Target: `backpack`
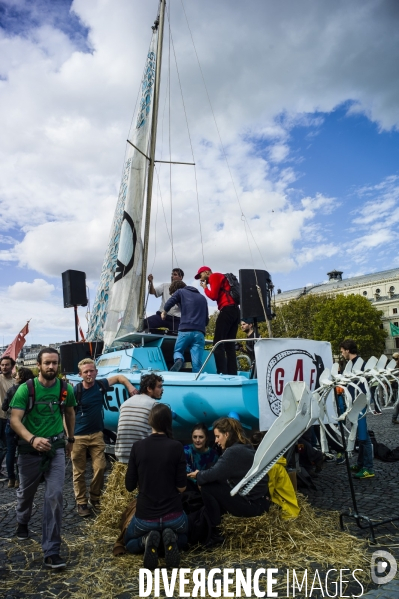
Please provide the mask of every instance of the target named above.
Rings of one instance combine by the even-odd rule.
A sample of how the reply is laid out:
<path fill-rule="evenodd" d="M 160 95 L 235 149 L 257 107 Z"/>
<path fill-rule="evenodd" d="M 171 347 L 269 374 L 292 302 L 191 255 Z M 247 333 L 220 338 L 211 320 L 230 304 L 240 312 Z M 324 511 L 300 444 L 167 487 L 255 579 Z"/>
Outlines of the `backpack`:
<path fill-rule="evenodd" d="M 36 403 L 35 396 L 35 390 L 34 379 L 28 379 L 25 384 L 27 385 L 28 390 L 29 394 L 27 407 L 25 411 L 24 418 L 30 413 Z M 58 401 L 58 404 L 62 415 L 64 415 L 65 407 L 65 401 L 67 393 L 67 382 L 64 380 L 60 380 L 60 393 Z M 39 404 L 46 403 L 48 402 L 37 402 Z"/>
<path fill-rule="evenodd" d="M 82 382 L 80 382 L 73 388 L 76 402 L 75 410 L 75 414 L 78 410 L 80 406 L 81 409 L 81 403 L 83 391 L 83 386 Z M 100 389 L 100 391 L 103 395 L 104 398 L 106 396 L 107 390 L 104 384 L 98 380 L 95 381 Z"/>
<path fill-rule="evenodd" d="M 225 276 L 229 285 L 230 285 L 230 290 L 225 292 L 231 296 L 231 297 L 236 305 L 240 305 L 240 297 L 241 291 L 240 284 L 236 276 L 232 273 L 225 273 L 224 277 Z"/>

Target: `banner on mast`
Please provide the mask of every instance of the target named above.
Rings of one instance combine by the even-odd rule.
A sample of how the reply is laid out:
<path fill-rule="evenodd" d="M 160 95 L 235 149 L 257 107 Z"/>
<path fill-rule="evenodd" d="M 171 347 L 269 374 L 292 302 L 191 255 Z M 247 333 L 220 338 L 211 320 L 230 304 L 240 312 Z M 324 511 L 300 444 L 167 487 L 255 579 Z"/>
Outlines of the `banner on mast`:
<path fill-rule="evenodd" d="M 150 140 L 158 33 L 155 30 L 150 46 L 142 80 L 140 103 L 133 131 L 130 137 L 131 143 L 142 151 L 136 150 L 132 145 L 128 144 L 122 180 L 109 243 L 105 257 L 99 286 L 89 325 L 88 340 L 103 339 L 106 346 L 110 346 L 117 335 L 136 330 L 139 323 L 138 307 L 142 273 L 143 246 L 141 235 L 148 159 L 143 154 L 147 155 Z"/>

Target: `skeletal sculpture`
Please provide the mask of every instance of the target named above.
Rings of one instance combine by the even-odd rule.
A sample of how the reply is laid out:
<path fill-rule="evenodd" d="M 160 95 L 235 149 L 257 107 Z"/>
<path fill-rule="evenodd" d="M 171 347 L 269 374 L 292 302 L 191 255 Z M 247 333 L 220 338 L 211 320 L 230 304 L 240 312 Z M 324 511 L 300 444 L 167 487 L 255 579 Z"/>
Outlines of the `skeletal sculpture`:
<path fill-rule="evenodd" d="M 322 453 L 328 452 L 327 435 L 332 436 L 325 424 L 329 424 L 338 433 L 337 422 L 341 421 L 348 436 L 346 443 L 346 451 L 353 451 L 359 418 L 364 418 L 371 409 L 371 387 L 375 388 L 374 395 L 376 406 L 381 407 L 376 396 L 381 392 L 386 406 L 393 397 L 392 381 L 399 382 L 399 370 L 396 366 L 396 361 L 392 360 L 387 364 L 388 358 L 384 354 L 378 359 L 372 356 L 366 363 L 359 357 L 354 368 L 351 360 L 347 364 L 343 373 L 339 375 L 337 363 L 333 364 L 331 371 L 326 368 L 320 377 L 320 387 L 312 393 L 304 382 L 289 382 L 284 388 L 281 411 L 263 439 L 256 452 L 252 467 L 241 481 L 231 491 L 232 496 L 238 492 L 245 496 L 267 473 L 282 455 L 287 452 L 312 424 L 320 423 L 320 434 Z M 332 416 L 327 409 L 327 399 L 338 385 L 344 392 L 345 410 L 340 416 L 336 413 Z M 395 407 L 399 402 L 399 392 L 396 398 Z M 350 429 L 344 424 L 347 420 L 350 424 Z"/>

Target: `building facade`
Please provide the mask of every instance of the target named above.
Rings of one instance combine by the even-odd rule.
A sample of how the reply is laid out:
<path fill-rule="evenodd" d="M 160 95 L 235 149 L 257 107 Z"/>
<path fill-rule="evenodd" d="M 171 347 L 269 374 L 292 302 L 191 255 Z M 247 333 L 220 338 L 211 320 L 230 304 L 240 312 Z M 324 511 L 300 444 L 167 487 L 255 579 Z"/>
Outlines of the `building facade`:
<path fill-rule="evenodd" d="M 383 312 L 381 325 L 388 333 L 385 352 L 389 358 L 394 352 L 399 351 L 399 336 L 391 337 L 390 323 L 399 326 L 399 268 L 385 271 L 343 279 L 341 271 L 334 270 L 326 274 L 330 279 L 326 282 L 284 292 L 276 291 L 275 302 L 277 306 L 294 299 L 298 299 L 303 296 L 309 294 L 351 295 L 356 294 L 364 296 L 379 310 Z"/>

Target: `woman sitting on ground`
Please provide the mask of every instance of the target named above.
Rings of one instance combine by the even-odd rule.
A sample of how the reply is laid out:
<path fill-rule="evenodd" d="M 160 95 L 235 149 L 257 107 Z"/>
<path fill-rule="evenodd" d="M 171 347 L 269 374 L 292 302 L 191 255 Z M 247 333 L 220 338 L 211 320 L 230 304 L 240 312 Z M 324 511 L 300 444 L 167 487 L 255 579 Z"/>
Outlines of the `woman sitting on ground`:
<path fill-rule="evenodd" d="M 158 564 L 158 548 L 162 537 L 165 553 L 166 567 L 178 568 L 180 561 L 179 548 L 183 548 L 187 543 L 188 520 L 183 510 L 180 493 L 186 489 L 186 462 L 182 444 L 172 438 L 172 412 L 166 404 L 156 404 L 151 410 L 148 421 L 153 433 L 146 438 L 134 443 L 131 450 L 125 481 L 126 489 L 131 492 L 138 487 L 137 508 L 125 534 L 125 547 L 132 554 L 144 553 L 143 567 L 154 570 Z"/>
<path fill-rule="evenodd" d="M 229 491 L 241 481 L 253 464 L 255 451 L 245 436 L 240 422 L 232 418 L 221 418 L 214 423 L 214 431 L 215 439 L 224 452 L 215 465 L 208 470 L 202 471 L 197 470 L 187 476 L 196 479 L 200 488 L 206 512 L 212 527 L 212 532 L 210 545 L 223 541 L 219 528 L 222 514 L 229 513 L 234 516 L 249 517 L 258 516 L 269 510 L 270 501 L 268 490 L 268 479 L 267 475 L 245 496 L 237 495 L 231 496 Z"/>
<path fill-rule="evenodd" d="M 196 471 L 206 470 L 216 463 L 219 457 L 215 450 L 208 446 L 208 431 L 206 425 L 203 423 L 197 423 L 192 430 L 192 444 L 184 446 L 184 451 L 186 458 L 187 465 L 186 470 L 188 474 Z"/>
<path fill-rule="evenodd" d="M 33 372 L 28 368 L 24 367 L 20 367 L 15 378 L 16 384 L 9 388 L 2 403 L 2 410 L 7 413 L 7 420 L 5 428 L 5 433 L 7 450 L 6 457 L 6 464 L 8 480 L 8 488 L 19 488 L 19 483 L 15 473 L 16 454 L 17 446 L 17 442 L 15 438 L 15 434 L 10 425 L 10 404 L 19 386 L 28 380 L 34 378 Z"/>

